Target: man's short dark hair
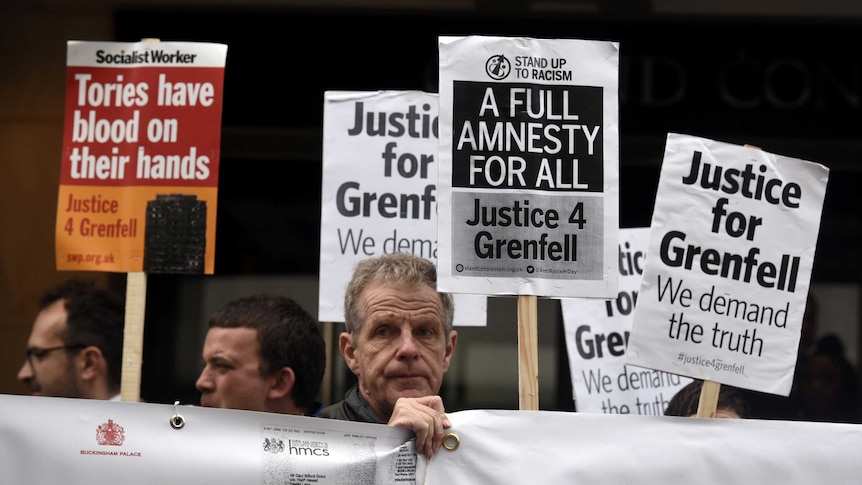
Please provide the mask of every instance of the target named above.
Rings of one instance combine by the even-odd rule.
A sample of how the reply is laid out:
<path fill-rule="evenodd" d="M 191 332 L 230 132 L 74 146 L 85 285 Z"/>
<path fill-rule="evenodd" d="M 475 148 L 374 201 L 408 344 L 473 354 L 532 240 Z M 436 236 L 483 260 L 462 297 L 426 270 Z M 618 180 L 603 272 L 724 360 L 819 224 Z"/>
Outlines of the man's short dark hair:
<path fill-rule="evenodd" d="M 315 404 L 321 386 L 325 368 L 325 343 L 321 333 L 319 322 L 293 300 L 284 296 L 255 295 L 239 298 L 229 302 L 213 314 L 209 321 L 209 328 L 249 328 L 257 330 L 257 336 L 260 347 L 261 375 L 286 366 L 293 369 L 296 379 L 291 395 L 297 405 L 307 409 Z"/>
<path fill-rule="evenodd" d="M 62 337 L 66 345 L 76 345 L 95 346 L 100 349 L 107 363 L 107 375 L 108 385 L 114 390 L 120 390 L 121 381 L 125 307 L 123 298 L 111 290 L 97 287 L 93 281 L 85 281 L 77 279 L 71 279 L 44 292 L 40 299 L 40 309 L 43 310 L 60 300 L 64 300 L 64 307 L 67 313 L 67 325 Z"/>

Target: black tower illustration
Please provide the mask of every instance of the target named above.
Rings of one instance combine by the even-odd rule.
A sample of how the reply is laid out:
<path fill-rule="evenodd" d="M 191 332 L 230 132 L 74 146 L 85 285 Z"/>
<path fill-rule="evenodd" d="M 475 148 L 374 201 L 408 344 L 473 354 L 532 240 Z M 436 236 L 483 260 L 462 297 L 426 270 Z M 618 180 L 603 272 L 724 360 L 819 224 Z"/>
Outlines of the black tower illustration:
<path fill-rule="evenodd" d="M 205 272 L 206 235 L 206 219 L 207 211 L 206 202 L 197 200 L 196 195 L 176 194 L 157 195 L 156 199 L 147 203 L 145 234 L 144 272 L 149 273 L 185 273 L 200 274 Z"/>

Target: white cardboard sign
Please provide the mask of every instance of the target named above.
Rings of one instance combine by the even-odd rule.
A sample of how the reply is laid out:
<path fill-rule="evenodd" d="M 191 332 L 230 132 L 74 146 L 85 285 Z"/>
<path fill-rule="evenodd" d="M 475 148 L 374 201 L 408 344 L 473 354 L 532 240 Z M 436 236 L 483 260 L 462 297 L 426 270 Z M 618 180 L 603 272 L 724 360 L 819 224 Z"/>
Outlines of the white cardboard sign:
<path fill-rule="evenodd" d="M 591 298 L 579 298 L 561 299 L 566 345 L 577 412 L 616 414 L 662 415 L 673 395 L 692 380 L 689 378 L 661 371 L 625 365 L 626 345 L 630 335 L 634 310 L 646 261 L 646 250 L 649 238 L 649 228 L 620 228 L 619 261 L 619 292 L 616 298 L 604 300 Z"/>
<path fill-rule="evenodd" d="M 417 91 L 346 92 L 333 91 L 325 93 L 324 114 L 319 315 L 321 321 L 344 322 L 343 302 L 345 290 L 357 263 L 363 259 L 395 252 L 407 252 L 436 262 L 438 250 L 437 236 L 438 104 L 436 95 Z M 454 324 L 464 326 L 484 326 L 486 322 L 486 296 L 456 294 Z"/>
<path fill-rule="evenodd" d="M 668 135 L 651 228 L 648 254 L 627 354 L 627 363 L 768 393 L 788 395 L 791 386 L 829 170 L 819 164 L 769 153 L 759 149 L 673 133 Z"/>
<path fill-rule="evenodd" d="M 441 288 L 452 292 L 563 297 L 613 297 L 617 287 L 618 189 L 618 43 L 569 39 L 539 39 L 472 36 L 439 38 L 440 75 L 439 266 Z"/>

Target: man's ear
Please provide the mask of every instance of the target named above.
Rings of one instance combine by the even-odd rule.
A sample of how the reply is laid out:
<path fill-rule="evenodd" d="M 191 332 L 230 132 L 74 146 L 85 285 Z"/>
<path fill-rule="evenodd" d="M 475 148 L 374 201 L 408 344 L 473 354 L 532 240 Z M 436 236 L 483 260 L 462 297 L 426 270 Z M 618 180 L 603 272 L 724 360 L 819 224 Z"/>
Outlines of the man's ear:
<path fill-rule="evenodd" d="M 354 374 L 359 375 L 359 364 L 358 357 L 356 354 L 357 348 L 353 345 L 353 341 L 350 333 L 346 332 L 342 332 L 339 337 L 339 347 L 347 365 Z"/>
<path fill-rule="evenodd" d="M 91 381 L 95 380 L 99 376 L 105 376 L 107 373 L 107 365 L 102 351 L 96 346 L 87 346 L 79 352 L 75 359 L 77 369 L 82 380 Z"/>
<path fill-rule="evenodd" d="M 293 388 L 296 380 L 296 376 L 292 368 L 286 366 L 279 369 L 274 375 L 273 380 L 268 390 L 267 395 L 268 399 L 275 400 L 281 399 L 283 397 L 289 395 Z"/>
<path fill-rule="evenodd" d="M 452 330 L 454 331 L 450 331 L 449 336 L 446 347 L 444 357 L 444 372 L 448 371 L 449 366 L 457 343 L 457 338 L 458 336 L 457 331 Z"/>

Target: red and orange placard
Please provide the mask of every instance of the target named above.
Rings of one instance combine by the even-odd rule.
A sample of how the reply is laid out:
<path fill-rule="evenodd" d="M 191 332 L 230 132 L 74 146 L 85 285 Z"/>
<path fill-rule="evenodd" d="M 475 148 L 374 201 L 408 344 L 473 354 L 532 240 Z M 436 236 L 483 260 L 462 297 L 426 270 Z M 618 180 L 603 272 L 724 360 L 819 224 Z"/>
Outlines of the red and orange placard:
<path fill-rule="evenodd" d="M 213 273 L 223 84 L 227 45 L 180 42 L 151 42 L 125 43 L 72 41 L 68 42 L 65 123 L 56 230 L 57 269 L 126 272 L 181 273 Z"/>

